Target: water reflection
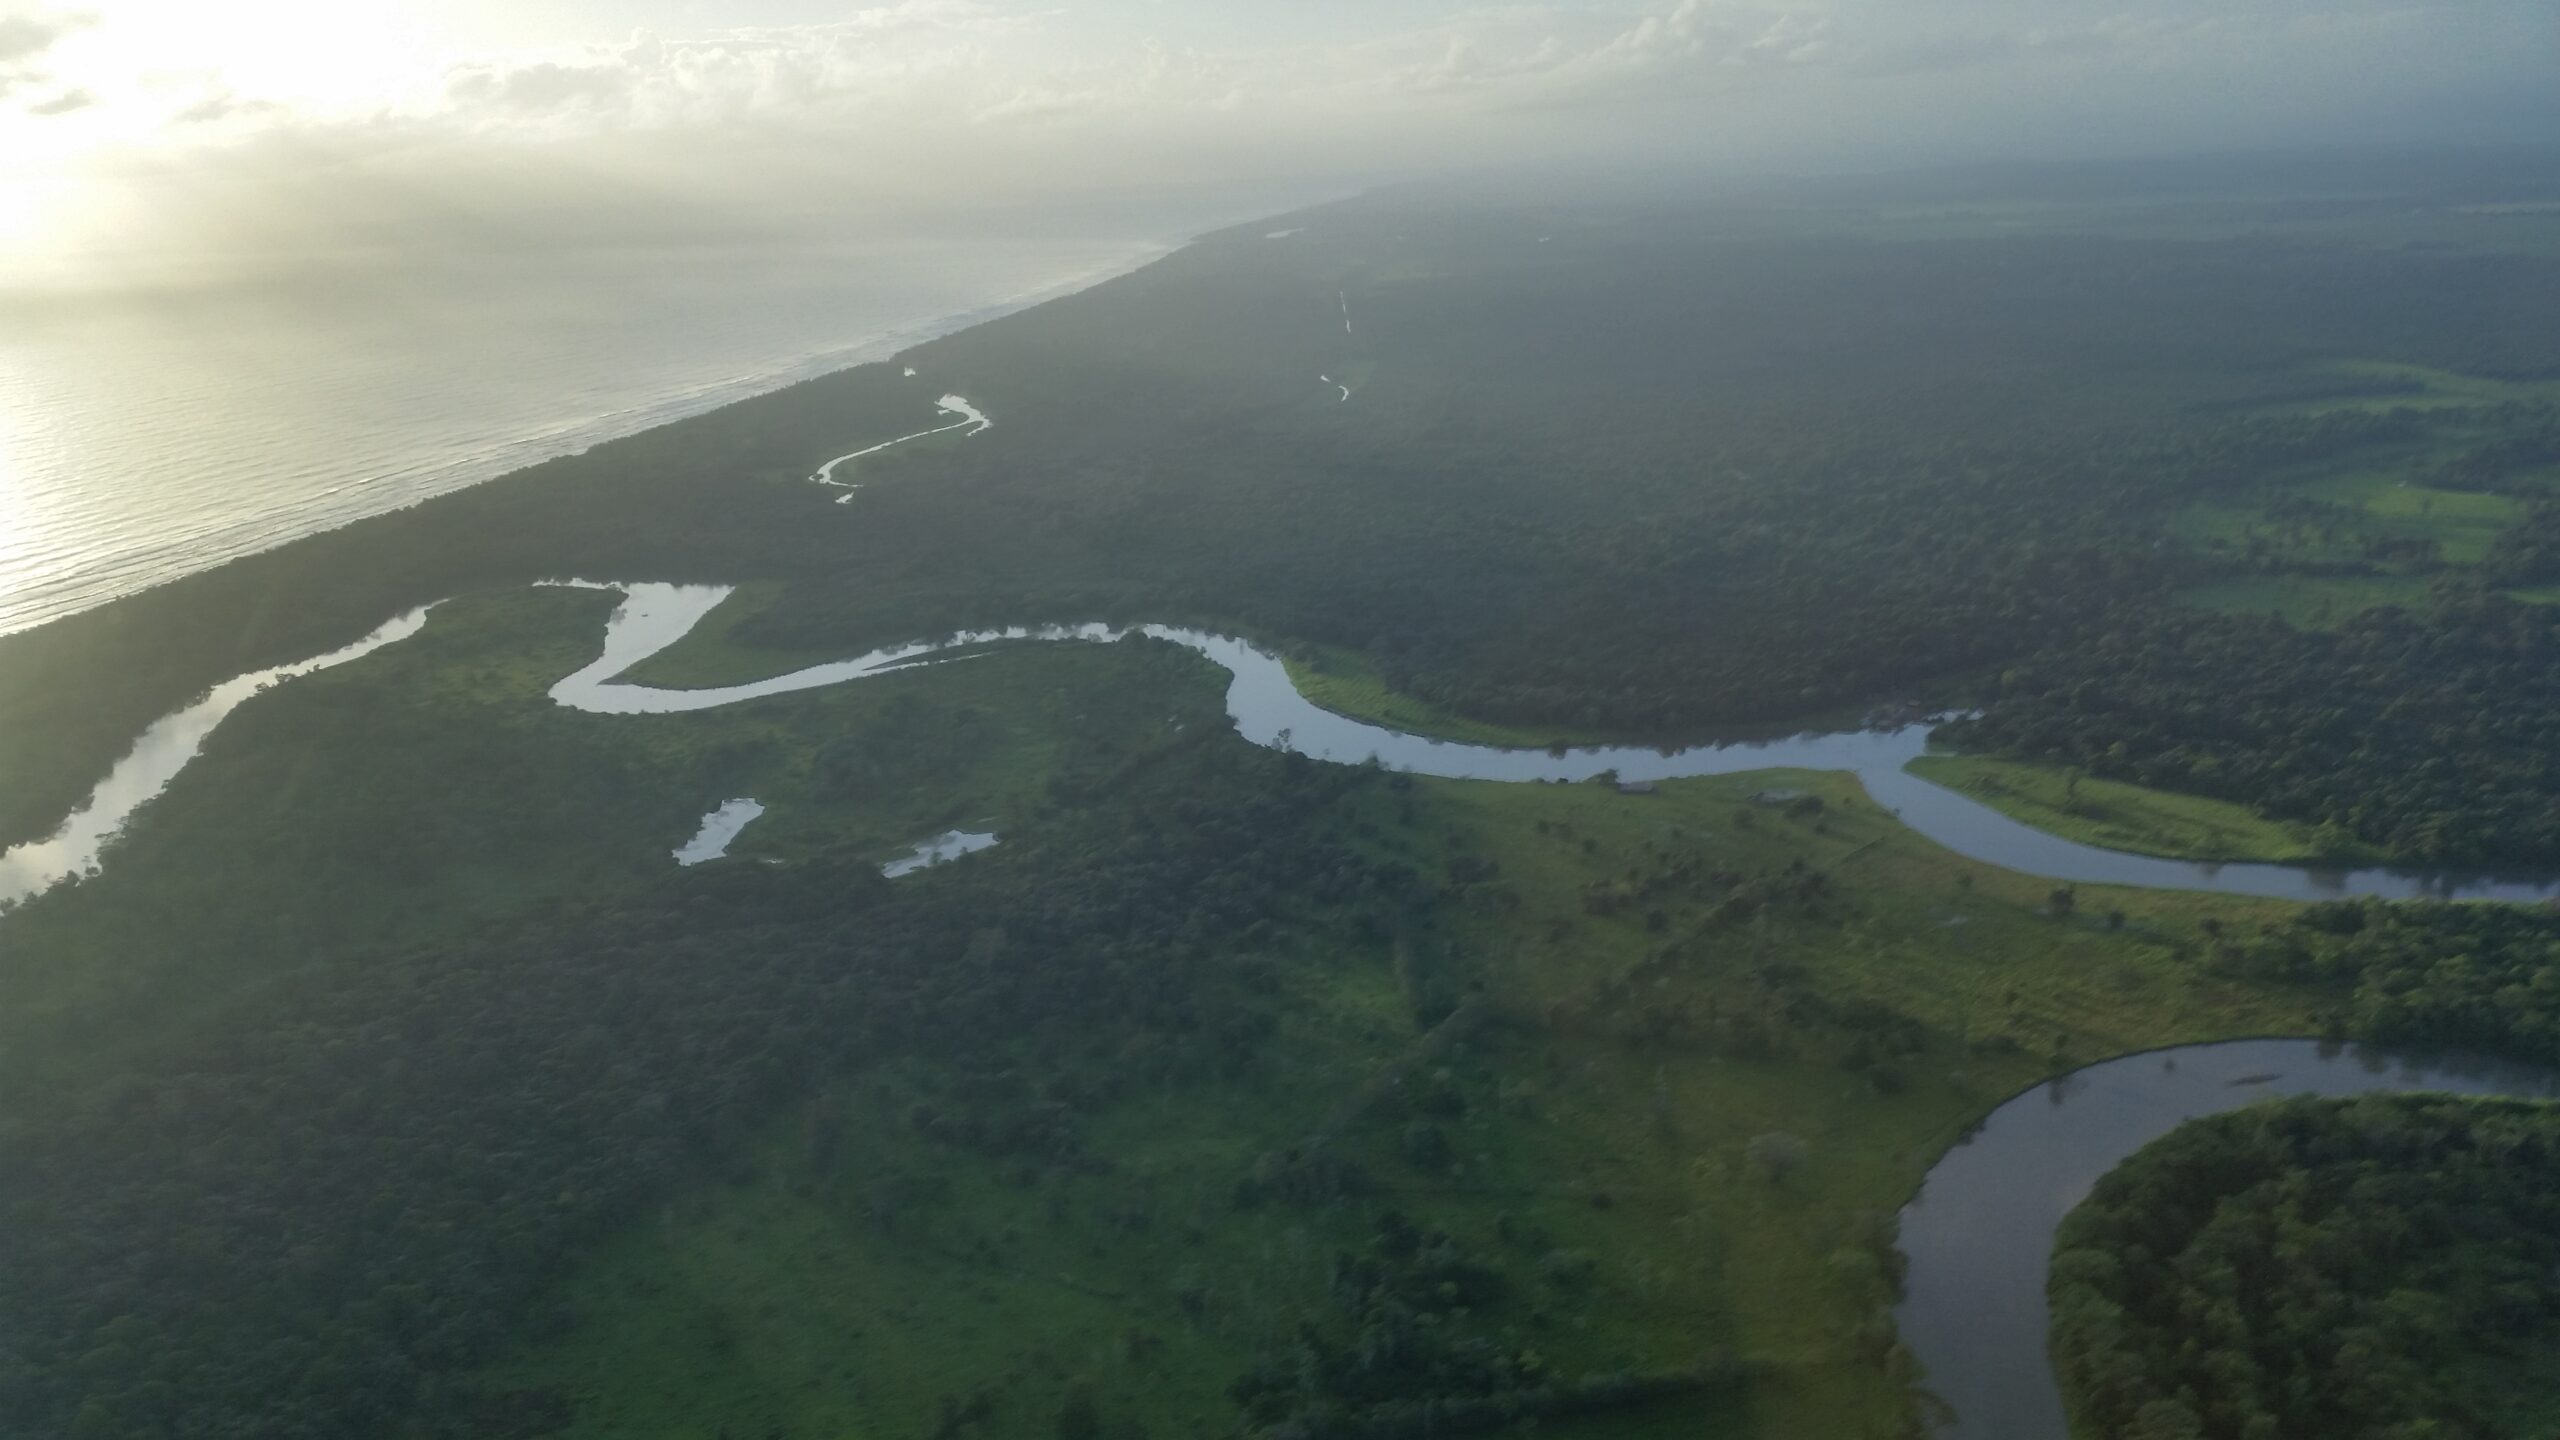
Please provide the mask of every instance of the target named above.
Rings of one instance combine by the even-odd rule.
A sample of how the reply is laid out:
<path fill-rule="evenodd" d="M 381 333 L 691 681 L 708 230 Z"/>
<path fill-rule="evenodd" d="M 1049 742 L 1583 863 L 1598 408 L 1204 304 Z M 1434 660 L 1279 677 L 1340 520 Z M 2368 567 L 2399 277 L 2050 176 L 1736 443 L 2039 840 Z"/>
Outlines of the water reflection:
<path fill-rule="evenodd" d="M 352 645 L 303 661 L 244 674 L 217 686 L 190 705 L 151 724 L 83 802 L 51 835 L 0 851 L 0 907 L 19 902 L 72 877 L 94 872 L 106 847 L 136 810 L 159 794 L 196 755 L 212 730 L 242 703 L 276 683 L 342 665 L 418 632 L 424 626 L 426 606 L 396 617 Z"/>
<path fill-rule="evenodd" d="M 909 853 L 882 865 L 882 875 L 893 879 L 971 853 L 997 845 L 999 836 L 991 832 L 968 832 L 955 830 L 919 843 Z"/>
<path fill-rule="evenodd" d="M 728 801 L 705 815 L 695 835 L 683 846 L 672 852 L 677 864 L 686 867 L 725 857 L 729 846 L 748 824 L 763 814 L 765 807 L 751 798 L 736 798 Z"/>

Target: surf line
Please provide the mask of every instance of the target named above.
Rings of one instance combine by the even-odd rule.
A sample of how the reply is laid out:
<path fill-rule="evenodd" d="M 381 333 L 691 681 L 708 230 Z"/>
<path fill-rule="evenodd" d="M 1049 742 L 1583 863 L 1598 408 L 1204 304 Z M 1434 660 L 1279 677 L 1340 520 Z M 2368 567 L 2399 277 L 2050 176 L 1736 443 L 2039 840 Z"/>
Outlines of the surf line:
<path fill-rule="evenodd" d="M 858 482 L 834 479 L 836 468 L 848 462 L 915 440 L 955 430 L 964 430 L 968 434 L 975 434 L 991 427 L 992 421 L 968 400 L 956 394 L 946 394 L 937 401 L 938 413 L 961 416 L 954 422 L 876 444 L 832 459 L 809 477 L 811 482 L 847 490 L 848 494 L 838 497 L 836 504 L 849 503 L 853 497 L 851 492 L 860 488 Z"/>

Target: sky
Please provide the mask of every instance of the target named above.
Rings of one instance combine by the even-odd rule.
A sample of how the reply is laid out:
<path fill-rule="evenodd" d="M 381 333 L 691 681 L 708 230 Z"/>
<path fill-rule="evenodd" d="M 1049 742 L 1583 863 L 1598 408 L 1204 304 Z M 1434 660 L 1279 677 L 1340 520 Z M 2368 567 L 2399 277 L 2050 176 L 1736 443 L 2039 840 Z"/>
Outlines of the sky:
<path fill-rule="evenodd" d="M 342 251 L 866 222 L 960 225 L 995 208 L 1107 208 L 1154 194 L 1315 194 L 1487 165 L 1666 164 L 1731 171 L 1889 169 L 1924 163 L 2390 143 L 2560 142 L 2560 4 L 2537 0 L 1656 0 L 1457 5 L 1417 0 L 315 0 L 0 0 L 0 280 Z"/>

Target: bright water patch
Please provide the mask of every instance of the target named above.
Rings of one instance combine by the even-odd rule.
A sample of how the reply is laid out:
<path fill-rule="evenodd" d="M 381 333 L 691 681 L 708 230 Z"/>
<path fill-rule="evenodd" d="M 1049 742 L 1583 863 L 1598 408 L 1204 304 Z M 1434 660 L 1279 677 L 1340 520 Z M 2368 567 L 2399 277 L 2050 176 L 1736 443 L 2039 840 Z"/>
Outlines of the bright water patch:
<path fill-rule="evenodd" d="M 688 867 L 724 857 L 730 845 L 748 824 L 763 814 L 765 807 L 751 798 L 736 798 L 728 801 L 706 815 L 692 839 L 672 853 L 678 865 Z"/>
<path fill-rule="evenodd" d="M 882 867 L 882 875 L 893 879 L 996 845 L 999 837 L 993 832 L 970 832 L 954 830 L 917 844 L 909 854 L 889 862 Z"/>

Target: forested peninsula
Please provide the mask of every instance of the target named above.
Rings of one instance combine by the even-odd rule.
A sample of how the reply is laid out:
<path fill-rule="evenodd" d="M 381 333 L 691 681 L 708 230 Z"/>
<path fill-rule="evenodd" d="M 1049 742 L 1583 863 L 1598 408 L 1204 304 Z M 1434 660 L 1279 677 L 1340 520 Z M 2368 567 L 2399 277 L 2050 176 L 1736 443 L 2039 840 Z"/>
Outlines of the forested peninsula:
<path fill-rule="evenodd" d="M 2108 1175 L 2069 1220 L 2058 1242 L 2052 1284 L 2055 1356 L 2079 1427 L 2089 1435 L 2264 1440 L 2280 1437 L 2515 1436 L 2545 1433 L 2555 1413 L 2546 1360 L 2560 1314 L 2549 1279 L 2560 1258 L 2560 1111 L 2547 1104 L 2401 1096 L 2279 1102 L 2187 1124 Z"/>

